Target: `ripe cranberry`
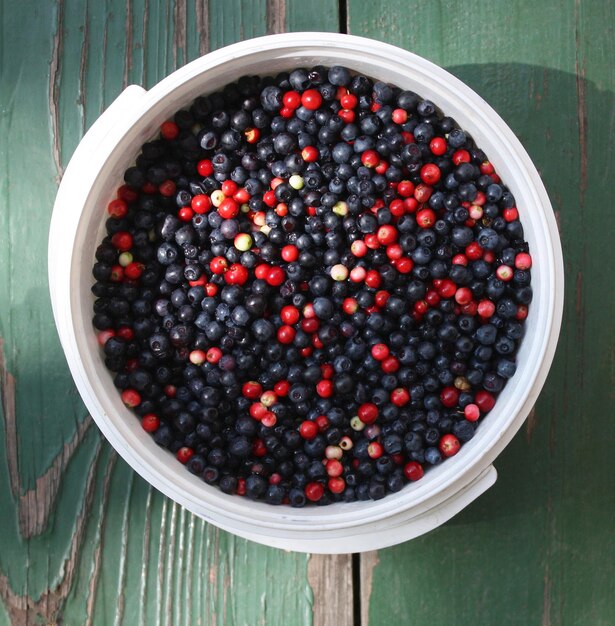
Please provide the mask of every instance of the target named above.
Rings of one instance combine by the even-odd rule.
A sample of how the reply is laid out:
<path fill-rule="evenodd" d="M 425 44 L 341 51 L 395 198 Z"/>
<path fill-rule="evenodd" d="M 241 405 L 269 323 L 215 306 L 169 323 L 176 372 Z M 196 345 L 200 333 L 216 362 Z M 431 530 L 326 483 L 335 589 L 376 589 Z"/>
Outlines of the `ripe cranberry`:
<path fill-rule="evenodd" d="M 378 416 L 379 412 L 378 408 L 375 404 L 371 403 L 365 403 L 360 405 L 358 409 L 358 416 L 361 421 L 362 422 L 367 425 L 371 424 L 375 422 Z"/>
<path fill-rule="evenodd" d="M 280 267 L 275 266 L 270 268 L 265 278 L 267 283 L 272 286 L 279 286 L 285 281 L 286 277 L 284 270 Z"/>
<path fill-rule="evenodd" d="M 238 263 L 233 263 L 224 275 L 224 279 L 228 284 L 241 285 L 245 284 L 248 279 L 249 275 L 248 271 L 245 267 Z"/>
<path fill-rule="evenodd" d="M 428 163 L 423 166 L 420 171 L 421 180 L 428 185 L 434 185 L 440 180 L 441 176 L 441 172 L 438 166 L 432 163 Z"/>
<path fill-rule="evenodd" d="M 454 387 L 446 387 L 442 389 L 440 395 L 440 399 L 443 405 L 447 408 L 451 408 L 456 407 L 459 399 L 459 391 Z"/>
<path fill-rule="evenodd" d="M 190 222 L 192 219 L 194 215 L 194 211 L 189 207 L 183 207 L 179 209 L 177 214 L 179 219 L 184 222 Z"/>
<path fill-rule="evenodd" d="M 199 161 L 197 165 L 197 171 L 202 177 L 206 177 L 211 176 L 214 172 L 213 165 L 210 159 L 204 159 Z"/>
<path fill-rule="evenodd" d="M 223 274 L 228 268 L 228 261 L 223 256 L 218 256 L 213 258 L 210 262 L 209 266 L 211 271 L 215 274 Z"/>
<path fill-rule="evenodd" d="M 239 206 L 237 202 L 232 198 L 228 197 L 222 202 L 218 208 L 218 214 L 225 219 L 232 219 L 236 217 L 239 213 Z"/>
<path fill-rule="evenodd" d="M 442 454 L 446 457 L 450 457 L 455 455 L 459 451 L 460 447 L 460 443 L 458 439 L 454 435 L 450 434 L 445 434 L 440 440 L 439 445 L 439 449 Z"/>
<path fill-rule="evenodd" d="M 179 449 L 176 454 L 177 459 L 183 464 L 186 464 L 194 454 L 194 452 L 191 448 L 184 446 Z"/>
<path fill-rule="evenodd" d="M 163 139 L 168 140 L 172 140 L 176 139 L 179 135 L 179 128 L 175 122 L 171 121 L 165 121 L 160 128 L 161 135 Z"/>
<path fill-rule="evenodd" d="M 280 397 L 286 397 L 290 390 L 291 384 L 287 381 L 278 381 L 274 386 L 274 392 Z"/>
<path fill-rule="evenodd" d="M 455 300 L 458 304 L 463 305 L 467 304 L 472 301 L 472 291 L 467 287 L 462 287 L 456 290 L 455 296 Z"/>
<path fill-rule="evenodd" d="M 299 253 L 298 248 L 294 245 L 285 245 L 281 250 L 281 256 L 283 260 L 290 263 L 295 261 L 298 259 Z"/>
<path fill-rule="evenodd" d="M 386 374 L 391 374 L 399 370 L 399 362 L 397 358 L 393 356 L 389 356 L 389 357 L 382 361 L 381 367 L 383 372 Z"/>
<path fill-rule="evenodd" d="M 295 91 L 289 91 L 284 94 L 283 98 L 283 102 L 284 106 L 289 108 L 294 109 L 298 108 L 301 104 L 301 97 L 299 93 Z"/>
<path fill-rule="evenodd" d="M 374 460 L 379 458 L 383 455 L 384 451 L 382 444 L 376 441 L 372 441 L 368 446 L 367 451 L 369 457 Z"/>
<path fill-rule="evenodd" d="M 410 395 L 407 389 L 401 388 L 397 388 L 392 391 L 390 395 L 390 399 L 391 403 L 398 407 L 405 406 L 410 400 Z"/>
<path fill-rule="evenodd" d="M 353 109 L 357 106 L 358 102 L 357 97 L 353 94 L 347 93 L 342 95 L 340 99 L 340 103 L 343 109 Z"/>
<path fill-rule="evenodd" d="M 504 282 L 508 282 L 512 280 L 514 273 L 513 269 L 506 265 L 500 265 L 496 270 L 496 277 L 500 280 Z"/>
<path fill-rule="evenodd" d="M 447 143 L 445 139 L 441 137 L 434 137 L 430 142 L 430 149 L 433 154 L 437 156 L 445 155 L 447 148 Z"/>
<path fill-rule="evenodd" d="M 309 420 L 304 420 L 299 427 L 299 433 L 301 437 L 307 440 L 310 440 L 316 437 L 319 431 L 318 426 L 314 422 Z"/>
<path fill-rule="evenodd" d="M 362 153 L 361 157 L 361 161 L 364 166 L 370 168 L 374 168 L 379 164 L 380 160 L 379 154 L 374 150 L 367 150 Z"/>
<path fill-rule="evenodd" d="M 428 207 L 417 212 L 416 217 L 417 224 L 422 228 L 426 229 L 430 228 L 435 224 L 436 220 L 436 215 L 434 211 Z"/>
<path fill-rule="evenodd" d="M 530 269 L 532 265 L 532 261 L 531 256 L 527 253 L 518 253 L 515 258 L 514 264 L 516 269 L 521 270 L 526 270 Z"/>
<path fill-rule="evenodd" d="M 320 500 L 324 494 L 324 486 L 320 483 L 316 482 L 312 482 L 307 484 L 304 490 L 307 499 L 313 502 L 316 502 Z"/>
<path fill-rule="evenodd" d="M 128 211 L 128 206 L 127 202 L 123 200 L 118 198 L 110 202 L 107 207 L 109 215 L 118 219 L 125 217 Z"/>
<path fill-rule="evenodd" d="M 424 470 L 421 464 L 415 461 L 411 461 L 404 466 L 404 473 L 407 479 L 411 481 L 416 481 L 423 477 L 424 473 Z"/>
<path fill-rule="evenodd" d="M 502 212 L 503 217 L 506 222 L 511 222 L 516 221 L 519 217 L 518 211 L 515 206 L 510 208 L 508 208 L 504 209 L 503 214 Z"/>
<path fill-rule="evenodd" d="M 343 472 L 343 467 L 342 463 L 338 460 L 334 459 L 331 459 L 326 462 L 325 468 L 328 476 L 335 478 L 341 476 Z"/>
<path fill-rule="evenodd" d="M 309 89 L 304 91 L 301 97 L 301 102 L 302 106 L 309 110 L 316 110 L 321 106 L 322 102 L 322 97 L 319 91 L 313 89 Z"/>
<path fill-rule="evenodd" d="M 399 108 L 393 110 L 392 115 L 392 121 L 396 124 L 401 124 L 399 125 L 405 124 L 408 119 L 408 114 L 406 110 Z"/>
<path fill-rule="evenodd" d="M 377 235 L 378 242 L 382 245 L 388 245 L 394 243 L 397 239 L 398 234 L 396 228 L 392 225 L 383 225 L 378 228 Z"/>
<path fill-rule="evenodd" d="M 492 301 L 488 300 L 481 300 L 478 304 L 478 309 L 477 309 L 479 316 L 485 318 L 489 318 L 493 316 L 496 309 L 495 305 Z"/>
<path fill-rule="evenodd" d="M 141 395 L 136 390 L 128 388 L 124 390 L 121 395 L 122 402 L 129 408 L 133 408 L 137 406 L 141 403 Z"/>
<path fill-rule="evenodd" d="M 466 150 L 457 150 L 453 155 L 452 159 L 454 164 L 459 165 L 462 163 L 468 163 L 471 161 L 471 157 L 470 153 Z"/>
<path fill-rule="evenodd" d="M 342 309 L 346 314 L 351 315 L 355 313 L 358 310 L 359 306 L 355 298 L 345 298 L 342 304 Z"/>
<path fill-rule="evenodd" d="M 112 245 L 117 249 L 122 252 L 130 250 L 133 244 L 132 235 L 125 231 L 121 231 L 116 233 L 112 236 L 111 241 Z"/>
<path fill-rule="evenodd" d="M 344 479 L 340 477 L 330 478 L 327 483 L 328 488 L 332 493 L 337 494 L 343 493 L 346 487 L 346 484 Z"/>
<path fill-rule="evenodd" d="M 383 361 L 389 356 L 390 352 L 389 347 L 382 343 L 374 345 L 371 349 L 371 353 L 373 358 L 379 361 Z"/>
<path fill-rule="evenodd" d="M 467 420 L 471 422 L 474 422 L 478 420 L 480 416 L 480 411 L 479 407 L 475 404 L 469 404 L 464 407 L 464 415 Z"/>
<path fill-rule="evenodd" d="M 307 162 L 314 162 L 319 158 L 319 153 L 316 147 L 312 146 L 307 146 L 302 150 L 301 155 L 303 160 Z"/>
<path fill-rule="evenodd" d="M 415 186 L 411 181 L 407 180 L 403 180 L 398 184 L 397 188 L 397 192 L 401 197 L 406 198 L 412 196 L 415 190 Z"/>
<path fill-rule="evenodd" d="M 287 305 L 282 308 L 280 312 L 280 317 L 283 322 L 290 325 L 295 324 L 299 320 L 300 316 L 299 312 L 297 308 L 291 305 Z"/>
<path fill-rule="evenodd" d="M 328 398 L 332 396 L 334 389 L 334 383 L 330 380 L 322 380 L 317 383 L 316 387 L 316 391 L 319 396 L 324 398 Z"/>
<path fill-rule="evenodd" d="M 210 363 L 214 364 L 218 363 L 221 358 L 223 354 L 221 349 L 217 347 L 209 347 L 206 353 L 206 360 Z"/>
<path fill-rule="evenodd" d="M 157 431 L 160 425 L 160 421 L 158 417 L 153 413 L 149 413 L 144 416 L 141 420 L 142 427 L 146 432 L 151 433 Z"/>
<path fill-rule="evenodd" d="M 296 332 L 292 326 L 284 325 L 278 329 L 277 334 L 277 338 L 279 342 L 286 345 L 291 343 L 295 340 Z"/>
<path fill-rule="evenodd" d="M 370 270 L 366 272 L 365 282 L 369 287 L 377 289 L 381 284 L 382 280 L 380 274 L 375 270 Z"/>
<path fill-rule="evenodd" d="M 251 399 L 255 399 L 260 398 L 263 392 L 262 386 L 258 382 L 254 381 L 249 381 L 244 383 L 242 387 L 242 393 L 244 397 Z"/>
<path fill-rule="evenodd" d="M 490 393 L 484 390 L 481 390 L 476 393 L 475 398 L 475 403 L 484 414 L 492 410 L 495 405 L 495 400 L 494 396 Z"/>

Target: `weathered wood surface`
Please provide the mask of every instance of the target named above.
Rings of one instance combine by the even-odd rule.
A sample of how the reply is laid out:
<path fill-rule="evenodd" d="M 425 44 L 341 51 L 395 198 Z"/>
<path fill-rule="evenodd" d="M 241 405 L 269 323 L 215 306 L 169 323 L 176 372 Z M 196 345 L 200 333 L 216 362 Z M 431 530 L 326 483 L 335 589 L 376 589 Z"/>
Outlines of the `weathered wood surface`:
<path fill-rule="evenodd" d="M 0 439 L 0 624 L 250 624 L 478 624 L 609 625 L 615 623 L 613 447 L 614 310 L 612 181 L 614 177 L 615 101 L 615 3 L 610 0 L 529 2 L 368 2 L 336 0 L 107 0 L 5 1 L 0 9 Z M 150 86 L 177 67 L 212 49 L 241 39 L 284 30 L 342 30 L 392 42 L 438 62 L 472 86 L 494 106 L 523 141 L 542 174 L 559 219 L 566 258 L 567 295 L 562 338 L 552 373 L 533 416 L 498 461 L 497 485 L 447 525 L 420 540 L 360 557 L 309 557 L 256 546 L 206 525 L 149 487 L 103 442 L 73 387 L 56 335 L 47 294 L 45 239 L 57 183 L 80 137 L 127 83 Z"/>

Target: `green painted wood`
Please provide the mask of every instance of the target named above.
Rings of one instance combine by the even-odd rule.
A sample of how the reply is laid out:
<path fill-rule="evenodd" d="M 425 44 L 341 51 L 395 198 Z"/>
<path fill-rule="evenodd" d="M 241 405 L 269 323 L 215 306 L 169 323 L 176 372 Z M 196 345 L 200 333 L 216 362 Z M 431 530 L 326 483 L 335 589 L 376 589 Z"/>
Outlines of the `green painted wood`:
<path fill-rule="evenodd" d="M 372 624 L 484 624 L 603 625 L 615 623 L 615 542 L 612 531 L 615 511 L 612 415 L 615 331 L 611 314 L 615 301 L 608 270 L 615 261 L 612 237 L 615 227 L 611 206 L 613 166 L 612 146 L 615 134 L 614 3 L 562 1 L 501 3 L 464 2 L 388 3 L 386 12 L 377 5 L 351 0 L 348 8 L 350 32 L 389 41 L 431 59 L 464 80 L 493 105 L 522 140 L 543 177 L 559 221 L 564 248 L 567 286 L 563 330 L 555 363 L 534 414 L 495 464 L 500 476 L 495 486 L 449 523 L 424 538 L 371 555 L 371 568 L 363 574 L 364 614 Z"/>
<path fill-rule="evenodd" d="M 46 261 L 47 233 L 54 197 L 62 172 L 82 135 L 128 83 L 150 87 L 174 69 L 212 49 L 244 38 L 285 30 L 337 30 L 337 3 L 323 0 L 312 15 L 295 0 L 258 1 L 154 0 L 43 0 L 18 3 L 3 3 L 0 13 L 0 325 L 0 624 L 127 624 L 134 625 L 251 624 L 311 624 L 315 600 L 308 578 L 308 557 L 261 547 L 213 528 L 157 493 L 127 467 L 102 439 L 83 406 L 72 383 L 55 331 L 48 295 Z"/>

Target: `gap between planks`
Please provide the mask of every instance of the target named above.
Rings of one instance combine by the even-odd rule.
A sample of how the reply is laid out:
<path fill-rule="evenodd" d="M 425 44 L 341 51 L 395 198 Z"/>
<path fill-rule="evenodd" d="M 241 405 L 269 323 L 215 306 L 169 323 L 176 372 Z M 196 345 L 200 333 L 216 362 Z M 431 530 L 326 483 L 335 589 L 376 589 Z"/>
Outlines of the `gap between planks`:
<path fill-rule="evenodd" d="M 369 616 L 369 605 L 371 593 L 373 568 L 378 564 L 378 552 L 372 551 L 360 554 L 321 555 L 317 554 L 311 555 L 308 562 L 307 576 L 313 595 L 312 607 L 313 615 L 313 626 L 368 626 Z"/>

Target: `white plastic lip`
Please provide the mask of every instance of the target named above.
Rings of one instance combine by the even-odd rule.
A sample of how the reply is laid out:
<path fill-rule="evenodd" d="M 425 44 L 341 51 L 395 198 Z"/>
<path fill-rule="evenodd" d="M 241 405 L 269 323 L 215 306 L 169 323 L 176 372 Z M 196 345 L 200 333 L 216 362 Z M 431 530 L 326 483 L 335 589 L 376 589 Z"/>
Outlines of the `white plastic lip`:
<path fill-rule="evenodd" d="M 102 431 L 132 467 L 164 493 L 221 526 L 250 520 L 255 532 L 285 531 L 321 533 L 374 523 L 403 513 L 409 516 L 443 500 L 478 476 L 507 444 L 527 416 L 543 384 L 552 360 L 560 327 L 563 299 L 563 266 L 558 233 L 548 198 L 536 171 L 523 147 L 497 114 L 481 98 L 459 80 L 428 61 L 393 46 L 358 37 L 325 33 L 296 33 L 258 38 L 224 48 L 190 63 L 135 99 L 98 139 L 101 143 L 98 155 L 92 155 L 90 180 L 73 166 L 74 176 L 68 177 L 69 170 L 58 195 L 50 235 L 50 284 L 58 328 L 77 387 Z M 519 357 L 521 366 L 502 394 L 488 419 L 482 424 L 475 438 L 454 458 L 427 473 L 424 479 L 381 501 L 333 505 L 324 508 L 290 509 L 229 497 L 188 474 L 170 455 L 164 455 L 138 427 L 135 419 L 101 383 L 101 375 L 108 377 L 92 339 L 89 294 L 71 287 L 88 281 L 94 249 L 83 250 L 87 230 L 91 244 L 93 230 L 100 234 L 100 222 L 92 226 L 93 206 L 116 186 L 111 170 L 123 171 L 139 148 L 132 138 L 136 135 L 148 138 L 169 114 L 190 102 L 198 94 L 207 93 L 247 73 L 267 73 L 296 66 L 316 64 L 342 64 L 429 97 L 474 136 L 516 196 L 534 257 L 535 297 L 527 323 L 534 331 L 523 343 Z M 70 197 L 73 204 L 71 217 L 81 216 L 77 229 L 66 229 L 67 208 L 58 203 Z M 61 242 L 60 230 L 66 234 Z"/>

